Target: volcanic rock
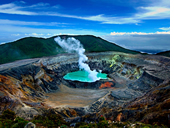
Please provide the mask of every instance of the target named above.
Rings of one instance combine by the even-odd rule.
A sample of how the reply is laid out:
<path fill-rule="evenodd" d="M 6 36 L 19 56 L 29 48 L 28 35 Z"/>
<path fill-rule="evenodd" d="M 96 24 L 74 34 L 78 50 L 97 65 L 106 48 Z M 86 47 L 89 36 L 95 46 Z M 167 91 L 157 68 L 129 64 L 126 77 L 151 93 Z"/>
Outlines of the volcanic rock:
<path fill-rule="evenodd" d="M 31 122 L 27 123 L 27 125 L 23 128 L 36 128 L 36 125 L 34 123 Z"/>

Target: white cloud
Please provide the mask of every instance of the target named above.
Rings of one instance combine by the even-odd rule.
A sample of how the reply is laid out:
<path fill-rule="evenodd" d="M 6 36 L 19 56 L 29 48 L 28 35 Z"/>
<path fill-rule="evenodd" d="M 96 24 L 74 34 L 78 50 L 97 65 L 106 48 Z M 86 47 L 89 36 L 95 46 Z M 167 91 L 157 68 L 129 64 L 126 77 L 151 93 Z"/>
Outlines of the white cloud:
<path fill-rule="evenodd" d="M 123 18 L 125 17 L 109 17 L 105 16 L 102 14 L 99 15 L 86 17 L 80 17 L 80 19 L 88 20 L 101 22 L 103 24 L 128 24 L 129 23 L 130 24 L 135 23 L 139 23 L 140 21 L 140 20 L 129 17 L 125 18 L 127 17 Z"/>
<path fill-rule="evenodd" d="M 145 19 L 163 19 L 170 18 L 170 8 L 164 7 L 152 6 L 154 7 L 140 7 L 136 9 L 140 10 L 139 13 L 135 14 L 135 18 L 142 19 L 142 20 Z M 141 13 L 142 12 L 144 13 Z"/>
<path fill-rule="evenodd" d="M 156 34 L 170 34 L 170 31 L 162 32 L 157 31 Z"/>
<path fill-rule="evenodd" d="M 39 9 L 37 10 L 42 9 L 40 10 L 47 9 L 59 9 L 62 7 L 59 5 L 50 6 L 50 4 L 49 3 L 39 2 L 41 3 L 32 4 L 34 5 L 27 6 L 24 8 L 28 8 Z"/>
<path fill-rule="evenodd" d="M 27 2 L 23 1 L 19 1 L 20 3 L 25 4 Z"/>
<path fill-rule="evenodd" d="M 24 11 L 21 9 L 25 7 L 19 6 L 18 6 L 14 3 L 10 3 L 8 4 L 0 5 L 0 13 L 12 14 L 25 15 L 37 15 L 37 13 L 28 11 Z"/>
<path fill-rule="evenodd" d="M 61 25 L 65 25 L 68 23 L 62 23 L 52 22 L 46 23 L 48 22 L 43 23 L 45 22 L 32 22 L 22 21 L 12 20 L 4 19 L 0 19 L 0 24 L 3 25 L 26 25 L 41 26 L 41 25 L 48 26 L 56 26 Z"/>
<path fill-rule="evenodd" d="M 37 36 L 43 36 L 45 34 L 40 33 L 42 34 L 35 33 L 30 34 L 28 35 Z"/>
<path fill-rule="evenodd" d="M 103 24 L 134 24 L 138 25 L 137 24 L 142 22 L 142 20 L 147 19 L 161 19 L 170 18 L 170 13 L 169 9 L 154 7 L 154 10 L 149 11 L 150 9 L 150 7 L 144 8 L 142 6 L 142 8 L 147 11 L 144 13 L 139 12 L 133 16 L 129 17 L 115 17 L 107 16 L 103 14 L 101 14 L 93 16 L 80 16 L 70 15 L 55 13 L 46 12 L 43 14 L 50 16 L 54 16 L 63 17 L 79 19 L 93 21 L 97 21 L 102 23 Z M 163 9 L 162 11 L 158 11 L 161 9 Z"/>
<path fill-rule="evenodd" d="M 70 35 L 87 35 L 92 34 L 96 36 L 101 35 L 105 35 L 106 33 L 99 32 L 91 30 L 73 29 L 47 29 L 39 28 L 29 27 L 25 27 L 13 25 L 1 25 L 0 23 L 0 43 L 2 43 L 16 40 L 20 38 L 31 36 L 40 37 L 49 37 L 57 35 L 65 34 Z M 10 35 L 11 34 L 13 35 Z"/>
<path fill-rule="evenodd" d="M 170 30 L 170 27 L 162 27 L 158 29 L 165 30 Z"/>
<path fill-rule="evenodd" d="M 29 6 L 31 8 L 38 8 L 43 7 L 41 8 L 46 7 L 47 7 L 51 4 L 47 3 L 39 2 L 41 3 L 39 3 Z"/>
<path fill-rule="evenodd" d="M 170 8 L 170 0 L 150 0 L 151 3 L 150 6 L 159 6 L 160 7 L 161 6 Z"/>
<path fill-rule="evenodd" d="M 128 49 L 143 51 L 144 50 L 162 50 L 160 51 L 170 50 L 170 34 L 159 34 L 155 33 L 157 34 L 141 35 L 136 34 L 132 35 L 105 35 L 101 37 L 105 39 L 106 40 L 115 43 L 118 45 L 119 45 Z"/>
<path fill-rule="evenodd" d="M 20 36 L 20 34 L 12 34 L 12 36 Z"/>
<path fill-rule="evenodd" d="M 44 13 L 47 15 L 54 16 L 64 17 L 80 19 L 84 20 L 95 21 L 101 22 L 103 24 L 137 24 L 142 22 L 142 20 L 155 19 L 163 19 L 170 18 L 170 1 L 168 0 L 159 0 L 154 2 L 153 0 L 152 1 L 150 0 L 149 3 L 153 3 L 148 6 L 140 7 L 136 8 L 137 11 L 138 12 L 133 15 L 128 17 L 121 16 L 109 16 L 102 14 L 90 16 L 79 16 L 63 14 L 53 13 L 48 12 Z"/>
<path fill-rule="evenodd" d="M 142 20 L 155 19 L 163 19 L 170 18 L 170 6 L 167 6 L 171 4 L 162 0 L 160 0 L 157 2 L 152 2 L 153 4 L 149 6 L 135 8 L 137 9 L 137 13 L 129 17 L 127 17 L 121 16 L 123 17 L 108 16 L 103 14 L 88 16 L 80 16 L 72 15 L 57 13 L 58 12 L 40 11 L 38 10 L 37 12 L 31 11 L 24 11 L 33 8 L 38 7 L 38 9 L 40 9 L 39 7 L 47 7 L 54 8 L 54 6 L 50 7 L 48 3 L 38 3 L 34 5 L 28 6 L 21 6 L 14 3 L 4 4 L 5 5 L 0 5 L 0 13 L 14 14 L 25 15 L 40 15 L 51 16 L 55 16 L 62 17 L 79 19 L 93 21 L 97 21 L 102 23 L 103 24 L 137 24 L 142 22 Z M 157 4 L 155 5 L 154 3 L 155 3 Z"/>
<path fill-rule="evenodd" d="M 156 31 L 158 32 L 152 33 L 138 32 L 111 32 L 110 35 L 146 35 L 159 34 L 170 34 L 170 31 L 162 32 Z"/>
<path fill-rule="evenodd" d="M 7 4 L 0 5 L 0 13 L 12 14 L 25 15 L 44 15 L 44 12 L 43 14 L 41 10 L 41 12 L 37 12 L 32 9 L 42 10 L 48 8 L 60 8 L 60 6 L 58 5 L 54 5 L 56 6 L 51 7 L 49 3 L 43 3 L 43 2 L 35 4 L 28 6 L 25 5 L 25 2 L 21 1 L 17 2 L 15 2 Z"/>
<path fill-rule="evenodd" d="M 45 34 L 60 34 L 58 33 L 67 34 L 92 34 L 96 35 L 100 34 L 99 35 L 105 34 L 107 33 L 103 33 L 90 30 L 87 30 L 83 29 L 85 30 L 79 29 L 80 30 L 76 29 L 50 29 L 38 28 L 30 27 L 26 27 L 11 25 L 0 25 L 0 34 L 3 34 L 3 32 L 8 32 L 8 33 L 10 32 L 12 34 L 19 34 L 17 33 L 22 34 L 20 33 L 27 34 L 31 34 L 33 33 L 42 34 L 40 33 Z"/>

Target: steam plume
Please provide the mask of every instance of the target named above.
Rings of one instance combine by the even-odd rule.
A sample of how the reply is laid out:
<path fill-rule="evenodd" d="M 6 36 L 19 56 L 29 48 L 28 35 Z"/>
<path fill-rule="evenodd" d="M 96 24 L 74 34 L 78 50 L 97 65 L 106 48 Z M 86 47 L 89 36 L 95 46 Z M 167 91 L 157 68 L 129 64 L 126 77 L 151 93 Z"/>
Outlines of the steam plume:
<path fill-rule="evenodd" d="M 84 70 L 89 73 L 88 77 L 94 82 L 100 79 L 100 78 L 97 77 L 98 72 L 95 70 L 92 71 L 87 63 L 84 62 L 88 60 L 88 57 L 84 54 L 85 50 L 79 40 L 76 39 L 72 37 L 69 37 L 69 38 L 65 40 L 66 39 L 61 39 L 60 37 L 56 37 L 54 40 L 66 51 L 69 53 L 77 53 L 79 57 L 78 64 L 79 64 L 79 68 L 80 70 Z"/>

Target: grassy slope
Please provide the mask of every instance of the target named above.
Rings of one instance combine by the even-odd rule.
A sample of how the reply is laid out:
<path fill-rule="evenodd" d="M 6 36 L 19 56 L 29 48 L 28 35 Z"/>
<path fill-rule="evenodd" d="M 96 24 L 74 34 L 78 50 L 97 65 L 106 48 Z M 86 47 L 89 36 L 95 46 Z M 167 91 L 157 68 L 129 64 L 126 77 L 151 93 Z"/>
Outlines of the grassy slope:
<path fill-rule="evenodd" d="M 49 56 L 55 55 L 60 53 L 64 53 L 63 49 L 53 40 L 57 36 L 49 38 L 48 39 L 31 37 L 23 38 L 14 42 L 11 42 L 6 44 L 0 45 L 0 53 L 1 51 L 0 58 L 0 64 L 11 62 L 18 60 L 30 58 L 34 58 L 38 57 Z M 139 52 L 128 50 L 123 48 L 119 46 L 104 40 L 98 37 L 93 36 L 89 35 L 80 35 L 76 36 L 72 36 L 70 37 L 74 37 L 77 39 L 81 42 L 86 50 L 86 52 L 94 52 L 111 51 L 115 51 L 128 53 L 135 54 L 139 53 Z M 63 35 L 60 37 L 65 38 L 69 37 L 71 36 Z"/>
<path fill-rule="evenodd" d="M 99 37 L 97 37 L 90 35 L 84 35 L 86 36 L 82 35 L 72 36 L 62 35 L 61 38 L 73 37 L 79 40 L 83 45 L 87 53 L 88 52 L 96 52 L 111 51 L 126 52 L 124 53 L 136 54 L 140 53 L 140 52 L 129 50 L 121 47 L 113 43 L 107 41 Z M 53 38 L 55 38 L 54 36 Z"/>
<path fill-rule="evenodd" d="M 31 58 L 41 57 L 46 56 L 55 55 L 59 53 L 62 53 L 63 51 L 53 39 L 48 39 L 40 38 L 28 37 L 15 41 L 16 42 L 11 42 L 6 44 L 0 45 L 0 53 L 1 51 L 0 60 L 0 64 L 10 62 L 17 60 Z"/>
<path fill-rule="evenodd" d="M 164 51 L 166 52 L 161 52 L 156 54 L 156 55 L 160 55 L 170 57 L 170 51 Z"/>

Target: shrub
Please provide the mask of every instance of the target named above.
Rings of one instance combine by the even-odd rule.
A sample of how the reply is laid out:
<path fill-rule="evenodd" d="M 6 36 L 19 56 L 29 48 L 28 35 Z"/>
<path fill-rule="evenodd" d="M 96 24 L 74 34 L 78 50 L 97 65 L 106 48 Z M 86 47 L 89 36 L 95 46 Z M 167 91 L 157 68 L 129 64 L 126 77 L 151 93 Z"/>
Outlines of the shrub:
<path fill-rule="evenodd" d="M 6 119 L 2 121 L 2 128 L 10 128 L 11 126 L 12 124 L 13 126 L 13 121 L 9 119 Z"/>
<path fill-rule="evenodd" d="M 99 121 L 102 121 L 106 119 L 101 115 L 99 119 Z"/>
<path fill-rule="evenodd" d="M 95 123 L 90 123 L 88 124 L 89 128 L 97 128 L 97 124 Z"/>
<path fill-rule="evenodd" d="M 0 128 L 2 128 L 2 122 L 0 120 Z"/>
<path fill-rule="evenodd" d="M 4 111 L 3 112 L 1 116 L 2 119 L 7 119 L 14 120 L 16 116 L 15 114 L 16 113 L 12 111 L 8 109 Z"/>
<path fill-rule="evenodd" d="M 87 124 L 84 122 L 78 122 L 77 124 L 76 122 L 75 128 L 78 128 Z"/>
<path fill-rule="evenodd" d="M 101 121 L 100 120 L 98 124 L 97 122 L 97 127 L 100 128 L 107 128 L 108 126 L 108 122 L 105 120 Z"/>
<path fill-rule="evenodd" d="M 34 117 L 32 121 L 32 122 L 36 124 L 37 123 L 39 123 L 45 127 L 54 128 L 56 128 L 62 125 L 68 125 L 68 123 L 64 120 L 63 119 L 59 114 L 53 114 L 50 110 L 49 112 L 43 115 L 39 115 Z"/>
<path fill-rule="evenodd" d="M 60 128 L 67 128 L 69 126 L 65 125 L 61 125 Z"/>
<path fill-rule="evenodd" d="M 25 125 L 29 122 L 23 119 L 24 118 L 16 117 L 14 122 L 16 123 L 13 125 L 12 124 L 12 128 L 24 128 L 25 126 Z"/>
<path fill-rule="evenodd" d="M 105 119 L 102 114 L 99 119 L 99 123 L 97 123 L 97 127 L 100 128 L 107 128 L 108 126 L 108 121 L 106 120 Z"/>
<path fill-rule="evenodd" d="M 119 123 L 115 123 L 114 122 L 113 127 L 120 128 L 122 128 L 127 125 L 128 125 L 128 123 L 126 124 L 125 122 L 125 124 L 121 122 L 117 122 Z"/>
<path fill-rule="evenodd" d="M 15 112 L 12 111 L 8 109 L 4 111 L 3 110 L 2 116 L 1 114 L 0 119 L 1 123 L 0 121 L 0 127 L 5 128 L 10 128 L 12 124 L 13 126 L 14 122 L 14 118 L 16 117 Z"/>
<path fill-rule="evenodd" d="M 89 128 L 89 125 L 82 125 L 80 126 L 78 127 L 80 128 Z"/>

